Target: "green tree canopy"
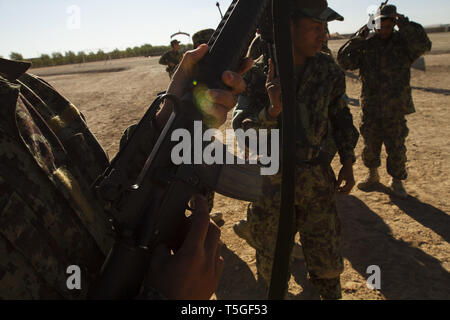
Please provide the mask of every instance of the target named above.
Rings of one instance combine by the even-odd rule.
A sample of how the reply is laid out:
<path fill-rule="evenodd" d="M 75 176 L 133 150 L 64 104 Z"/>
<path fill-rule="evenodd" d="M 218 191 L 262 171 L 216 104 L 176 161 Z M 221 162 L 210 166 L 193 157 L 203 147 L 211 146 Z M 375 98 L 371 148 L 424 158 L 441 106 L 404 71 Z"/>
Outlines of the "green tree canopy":
<path fill-rule="evenodd" d="M 23 56 L 19 53 L 13 52 L 11 52 L 10 57 L 10 59 L 15 60 L 23 60 Z"/>

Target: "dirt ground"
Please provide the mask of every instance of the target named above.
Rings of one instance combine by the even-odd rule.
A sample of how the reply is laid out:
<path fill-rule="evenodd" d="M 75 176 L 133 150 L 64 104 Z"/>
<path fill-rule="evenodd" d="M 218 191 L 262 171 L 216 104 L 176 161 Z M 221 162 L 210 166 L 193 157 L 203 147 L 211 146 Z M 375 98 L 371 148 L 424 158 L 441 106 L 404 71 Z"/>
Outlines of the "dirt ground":
<path fill-rule="evenodd" d="M 338 208 L 343 228 L 342 250 L 345 261 L 345 270 L 341 278 L 344 299 L 450 299 L 450 160 L 450 37 L 450 33 L 444 34 L 432 34 L 433 52 L 425 56 L 427 72 L 412 70 L 413 95 L 417 112 L 407 117 L 410 133 L 407 140 L 409 177 L 406 183 L 406 188 L 410 195 L 407 200 L 400 200 L 390 195 L 387 189 L 389 178 L 385 169 L 385 151 L 382 152 L 383 165 L 380 171 L 383 186 L 372 192 L 363 192 L 355 188 L 350 196 L 338 196 Z M 163 67 L 157 64 L 158 57 L 127 59 L 59 67 L 36 69 L 31 71 L 42 76 L 78 107 L 86 117 L 89 125 L 111 158 L 116 154 L 120 137 L 125 128 L 139 120 L 158 92 L 166 89 L 169 79 Z M 217 195 L 214 210 L 223 213 L 225 223 L 221 226 L 224 248 L 225 270 L 219 287 L 213 299 L 265 299 L 265 294 L 256 277 L 255 252 L 247 243 L 235 235 L 232 228 L 235 223 L 246 217 L 247 203 Z M 318 299 L 318 294 L 307 279 L 303 260 L 296 260 L 293 266 L 293 275 L 290 280 L 289 299 Z M 347 79 L 347 89 L 355 124 L 359 128 L 361 113 L 358 100 L 361 86 L 356 74 L 349 73 Z M 372 265 L 380 266 L 381 273 L 381 290 L 371 290 L 366 286 L 367 268 Z M 355 177 L 357 181 L 364 177 L 366 170 L 361 161 L 363 143 L 361 138 L 356 150 L 358 160 L 355 166 Z M 330 41 L 330 46 L 335 53 L 343 41 Z M 337 172 L 339 164 L 336 158 L 333 165 Z M 230 127 L 229 120 L 224 127 Z"/>

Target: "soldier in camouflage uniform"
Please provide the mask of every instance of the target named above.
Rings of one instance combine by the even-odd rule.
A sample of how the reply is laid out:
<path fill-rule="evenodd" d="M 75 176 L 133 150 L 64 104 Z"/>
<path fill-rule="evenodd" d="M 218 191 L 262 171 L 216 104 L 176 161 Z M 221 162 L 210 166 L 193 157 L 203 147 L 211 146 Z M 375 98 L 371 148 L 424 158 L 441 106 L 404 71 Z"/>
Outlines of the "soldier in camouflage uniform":
<path fill-rule="evenodd" d="M 51 86 L 40 78 L 26 73 L 29 63 L 0 59 L 0 299 L 70 299 L 85 298 L 90 285 L 97 275 L 112 244 L 113 236 L 107 213 L 92 191 L 91 185 L 110 163 L 107 156 L 87 126 L 84 118 L 77 109 Z M 176 299 L 209 298 L 217 285 L 223 264 L 220 254 L 219 229 L 209 222 L 206 200 L 199 200 L 197 209 L 194 213 L 192 237 L 187 237 L 184 246 L 189 254 L 171 256 L 164 247 L 157 248 L 152 257 L 147 285 L 156 289 L 147 288 L 141 297 L 160 298 L 159 292 L 168 298 Z M 137 154 L 135 159 L 139 168 L 130 163 L 130 173 L 141 167 L 171 112 L 170 106 L 164 106 L 153 123 L 147 140 L 142 142 L 142 154 Z M 81 268 L 81 290 L 70 290 L 67 286 L 68 275 L 65 270 L 73 264 Z M 168 91 L 180 97 L 188 81 L 185 71 L 175 75 Z M 179 67 L 187 70 L 207 52 L 207 47 L 189 53 Z M 212 107 L 228 110 L 234 107 L 232 92 L 215 90 L 218 95 L 217 101 L 232 101 L 225 106 L 219 102 Z M 231 78 L 224 76 L 227 85 L 237 91 L 245 86 L 241 77 L 233 73 Z M 206 247 L 211 249 L 196 253 L 198 249 Z M 205 239 L 198 239 L 198 234 L 204 234 Z"/>
<path fill-rule="evenodd" d="M 171 43 L 172 50 L 168 51 L 162 55 L 159 61 L 159 64 L 163 65 L 167 65 L 166 71 L 168 72 L 170 79 L 173 75 L 177 68 L 177 67 L 181 60 L 183 55 L 180 51 L 179 53 L 180 45 L 179 47 L 180 42 L 177 40 L 172 40 Z"/>
<path fill-rule="evenodd" d="M 380 155 L 382 144 L 385 144 L 387 155 L 387 171 L 392 178 L 391 188 L 395 195 L 404 198 L 408 196 L 402 183 L 407 177 L 406 164 L 407 160 L 405 142 L 408 132 L 405 115 L 415 112 L 411 93 L 410 80 L 410 68 L 412 63 L 427 51 L 431 50 L 431 43 L 423 27 L 415 22 L 410 22 L 405 16 L 398 14 L 394 5 L 384 5 L 378 12 L 376 18 L 381 27 L 374 33 L 370 33 L 367 27 L 362 29 L 339 50 L 338 61 L 341 67 L 346 70 L 352 70 L 359 69 L 362 82 L 362 88 L 361 101 L 363 113 L 360 131 L 365 142 L 362 158 L 365 165 L 369 170 L 368 177 L 357 186 L 361 189 L 366 190 L 379 182 L 378 168 L 381 164 Z M 399 31 L 394 30 L 395 25 L 399 26 Z"/>
<path fill-rule="evenodd" d="M 326 21 L 344 19 L 328 7 L 327 2 L 314 0 L 304 1 L 292 0 L 292 29 L 296 89 L 297 123 L 302 124 L 297 129 L 296 139 L 297 143 L 296 155 L 297 159 L 296 173 L 295 208 L 296 217 L 293 228 L 300 233 L 300 238 L 310 279 L 317 288 L 322 299 L 336 299 L 341 298 L 340 275 L 344 269 L 340 249 L 340 222 L 337 213 L 335 195 L 336 189 L 344 193 L 349 193 L 354 185 L 353 171 L 352 167 L 355 160 L 354 150 L 359 135 L 352 121 L 352 116 L 345 102 L 345 75 L 329 55 L 320 52 L 326 36 Z M 245 94 L 241 95 L 234 113 L 233 129 L 241 129 L 279 128 L 278 116 L 282 110 L 279 81 L 273 78 L 273 67 L 271 63 L 267 77 L 261 68 L 254 68 L 246 75 L 247 87 Z M 250 230 L 252 245 L 256 250 L 256 262 L 259 276 L 268 284 L 270 280 L 279 219 L 281 175 L 279 173 L 264 180 L 264 198 L 248 206 L 247 221 Z M 336 181 L 327 157 L 322 156 L 321 147 L 326 139 L 329 123 L 333 129 L 333 134 L 343 166 Z M 345 181 L 344 187 L 339 186 Z M 312 33 L 304 30 L 314 30 Z"/>

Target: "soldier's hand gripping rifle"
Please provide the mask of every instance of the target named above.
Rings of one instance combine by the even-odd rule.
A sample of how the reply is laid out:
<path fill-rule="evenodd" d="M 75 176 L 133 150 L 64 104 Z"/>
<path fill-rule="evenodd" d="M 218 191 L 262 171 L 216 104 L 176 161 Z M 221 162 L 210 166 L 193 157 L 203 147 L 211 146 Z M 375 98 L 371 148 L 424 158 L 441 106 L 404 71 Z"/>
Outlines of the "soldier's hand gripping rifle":
<path fill-rule="evenodd" d="M 187 129 L 191 137 L 202 136 L 202 132 L 195 132 L 194 121 L 200 121 L 204 118 L 195 105 L 192 92 L 188 92 L 181 100 L 171 95 L 162 95 L 153 103 L 139 123 L 128 141 L 96 184 L 96 189 L 99 197 L 109 204 L 117 236 L 115 243 L 103 267 L 99 278 L 90 290 L 89 297 L 96 299 L 127 299 L 136 296 L 148 271 L 151 252 L 157 245 L 163 243 L 172 247 L 173 243 L 186 221 L 185 211 L 191 198 L 195 194 L 216 191 L 230 197 L 253 202 L 259 198 L 261 185 L 260 167 L 253 165 L 188 164 L 174 165 L 171 159 L 171 152 L 175 144 L 171 139 L 172 132 L 177 129 Z M 236 70 L 252 39 L 259 19 L 270 0 L 234 0 L 209 42 L 209 52 L 199 64 L 193 83 L 211 88 L 222 88 L 221 75 L 226 70 Z M 174 110 L 147 159 L 137 179 L 130 183 L 127 175 L 128 167 L 140 146 L 147 138 L 148 126 L 155 117 L 158 105 L 165 99 L 170 99 L 174 105 Z"/>

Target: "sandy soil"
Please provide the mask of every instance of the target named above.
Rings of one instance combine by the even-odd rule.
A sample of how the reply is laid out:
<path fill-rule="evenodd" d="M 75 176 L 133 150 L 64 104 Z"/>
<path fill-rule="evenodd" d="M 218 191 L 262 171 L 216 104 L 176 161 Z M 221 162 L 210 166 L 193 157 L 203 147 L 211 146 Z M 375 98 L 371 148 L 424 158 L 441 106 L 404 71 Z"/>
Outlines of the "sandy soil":
<path fill-rule="evenodd" d="M 450 34 L 431 34 L 435 50 L 426 56 L 427 72 L 412 70 L 413 94 L 417 112 L 407 117 L 411 135 L 407 138 L 409 176 L 406 187 L 411 196 L 405 200 L 400 200 L 390 195 L 387 189 L 389 178 L 385 170 L 385 153 L 383 149 L 383 165 L 380 172 L 383 186 L 372 192 L 363 192 L 355 188 L 350 196 L 338 196 L 338 207 L 343 227 L 343 255 L 345 259 L 345 270 L 341 279 L 344 299 L 450 299 L 450 178 L 450 114 L 448 110 L 450 99 Z M 112 158 L 116 154 L 120 137 L 125 128 L 139 120 L 158 92 L 165 90 L 169 79 L 162 66 L 157 64 L 158 57 L 117 60 L 80 65 L 35 69 L 31 72 L 41 75 L 77 106 L 85 115 L 92 130 Z M 214 298 L 221 299 L 265 299 L 265 294 L 256 277 L 255 251 L 233 233 L 232 225 L 244 218 L 247 203 L 217 195 L 214 210 L 223 212 L 225 223 L 221 226 L 224 245 L 223 255 L 226 262 L 223 277 Z M 289 292 L 290 299 L 318 299 L 317 293 L 307 279 L 303 260 L 299 260 L 294 263 Z M 349 73 L 347 78 L 348 94 L 352 102 L 351 110 L 357 127 L 359 128 L 361 112 L 358 99 L 361 86 L 355 74 Z M 381 269 L 381 290 L 372 290 L 366 287 L 367 266 L 378 265 Z M 360 139 L 356 150 L 358 161 L 355 166 L 355 177 L 358 181 L 364 177 L 366 170 L 361 162 L 362 140 Z M 330 42 L 330 46 L 335 52 L 343 42 L 339 40 Z M 338 171 L 339 164 L 336 158 L 332 166 Z M 231 126 L 228 120 L 225 127 Z"/>

